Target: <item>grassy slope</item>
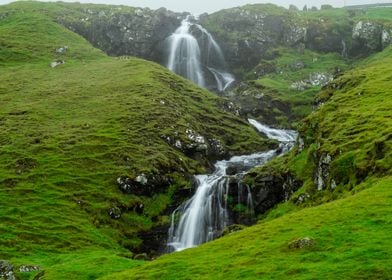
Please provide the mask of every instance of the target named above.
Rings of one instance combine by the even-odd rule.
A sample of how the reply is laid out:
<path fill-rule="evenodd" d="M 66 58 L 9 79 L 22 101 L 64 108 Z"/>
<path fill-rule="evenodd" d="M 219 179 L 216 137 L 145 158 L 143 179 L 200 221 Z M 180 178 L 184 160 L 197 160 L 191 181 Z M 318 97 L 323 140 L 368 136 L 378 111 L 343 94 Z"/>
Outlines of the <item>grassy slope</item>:
<path fill-rule="evenodd" d="M 392 243 L 389 237 L 392 226 L 392 188 L 392 161 L 392 124 L 391 120 L 392 46 L 383 52 L 372 57 L 337 80 L 338 90 L 327 88 L 319 94 L 327 102 L 305 120 L 302 133 L 308 146 L 301 154 L 295 151 L 287 157 L 279 158 L 267 166 L 254 170 L 262 174 L 272 168 L 282 170 L 289 169 L 305 182 L 304 187 L 293 198 L 304 191 L 312 195 L 305 205 L 313 207 L 305 208 L 294 204 L 295 199 L 279 206 L 273 210 L 257 225 L 197 248 L 165 256 L 153 262 L 120 274 L 110 275 L 111 279 L 237 279 L 241 278 L 286 279 L 391 279 Z M 339 183 L 335 191 L 329 188 L 317 192 L 313 184 L 314 156 L 321 153 L 332 154 L 331 175 Z M 289 249 L 287 245 L 290 241 L 310 236 L 317 244 L 312 248 L 296 250 Z M 312 206 L 337 198 L 341 199 L 318 206 Z"/>
<path fill-rule="evenodd" d="M 290 47 L 271 49 L 264 59 L 254 68 L 237 74 L 243 75 L 243 79 L 256 86 L 243 92 L 241 88 L 235 90 L 234 99 L 248 107 L 246 100 L 250 94 L 257 96 L 262 94 L 273 102 L 282 102 L 290 107 L 290 112 L 267 106 L 264 109 L 269 116 L 274 116 L 273 120 L 275 125 L 287 127 L 291 126 L 296 128 L 299 122 L 311 112 L 315 95 L 320 90 L 320 86 L 310 86 L 308 90 L 300 91 L 290 88 L 292 83 L 306 79 L 313 73 L 334 73 L 337 68 L 344 71 L 350 68 L 357 61 L 344 58 L 338 53 L 324 53 L 296 47 Z M 255 14 L 282 17 L 286 23 L 301 26 L 306 24 L 310 26 L 317 26 L 321 34 L 328 32 L 331 34 L 340 33 L 345 35 L 350 41 L 351 34 L 344 34 L 348 30 L 351 32 L 353 24 L 361 20 L 369 20 L 382 24 L 387 27 L 392 27 L 392 8 L 374 8 L 351 11 L 347 9 L 330 9 L 314 11 L 292 11 L 269 4 L 256 4 L 240 7 L 241 11 L 249 12 L 251 17 Z M 246 40 L 248 35 L 247 29 L 228 33 L 220 26 L 231 13 L 238 13 L 237 8 L 220 11 L 212 15 L 209 20 L 204 23 L 207 29 L 222 38 L 235 38 L 235 40 Z M 260 77 L 254 75 L 266 64 L 275 66 L 276 70 Z M 305 67 L 299 70 L 294 69 L 290 66 L 297 61 L 303 62 Z M 269 34 L 273 39 L 276 34 Z M 263 122 L 269 122 L 266 118 Z"/>
<path fill-rule="evenodd" d="M 210 243 L 205 244 L 197 248 L 161 257 L 157 260 L 120 274 L 111 275 L 105 279 L 287 279 L 390 279 L 392 260 L 392 243 L 389 237 L 392 229 L 392 210 L 390 205 L 392 198 L 392 180 L 390 177 L 372 183 L 372 187 L 351 197 L 316 207 L 307 209 L 267 222 L 262 222 L 257 225 Z M 311 237 L 316 241 L 314 247 L 301 249 L 288 249 L 288 243 L 298 238 Z"/>
<path fill-rule="evenodd" d="M 170 194 L 174 189 L 187 184 L 178 170 L 192 172 L 203 171 L 202 165 L 166 143 L 161 134 L 173 135 L 177 130 L 182 140 L 186 142 L 185 129 L 189 127 L 206 136 L 220 139 L 234 154 L 266 148 L 266 142 L 241 119 L 217 109 L 222 100 L 210 93 L 195 87 L 183 79 L 173 75 L 158 65 L 134 58 L 124 59 L 108 58 L 80 37 L 54 22 L 44 4 L 22 2 L 0 7 L 0 228 L 0 259 L 8 259 L 17 264 L 38 264 L 44 268 L 48 279 L 90 279 L 134 264 L 123 256 L 131 255 L 125 248 L 133 248 L 141 242 L 136 236 L 138 231 L 147 229 L 160 222 L 163 209 L 171 202 Z M 155 173 L 163 169 L 169 171 L 175 180 L 172 188 L 150 198 L 124 195 L 117 189 L 116 178 L 121 175 L 137 176 L 140 172 Z M 143 216 L 129 210 L 118 220 L 111 219 L 106 211 L 113 206 L 132 207 L 141 201 L 146 206 Z M 65 59 L 65 64 L 53 69 L 48 65 L 54 59 Z M 54 50 L 65 45 L 69 47 L 67 54 L 56 54 Z"/>

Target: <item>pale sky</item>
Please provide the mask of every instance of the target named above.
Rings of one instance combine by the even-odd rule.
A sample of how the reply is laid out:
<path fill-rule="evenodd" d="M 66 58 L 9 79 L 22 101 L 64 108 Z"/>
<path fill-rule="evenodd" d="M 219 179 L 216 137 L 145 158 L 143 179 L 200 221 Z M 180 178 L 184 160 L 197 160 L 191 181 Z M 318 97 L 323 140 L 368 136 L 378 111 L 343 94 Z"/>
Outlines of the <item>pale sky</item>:
<path fill-rule="evenodd" d="M 80 0 L 77 2 L 88 3 L 115 4 L 119 4 L 137 7 L 149 7 L 153 9 L 164 7 L 170 10 L 178 12 L 187 11 L 197 15 L 206 12 L 211 13 L 221 9 L 239 6 L 247 4 L 264 3 L 272 3 L 287 7 L 291 4 L 295 4 L 300 10 L 306 3 L 308 7 L 315 6 L 319 6 L 322 4 L 330 4 L 336 7 L 341 7 L 345 5 L 368 4 L 383 3 L 390 2 L 390 0 L 315 0 L 271 0 L 267 1 L 259 0 Z M 0 4 L 6 4 L 14 1 L 6 0 L 0 0 Z M 66 2 L 75 2 L 77 1 L 63 0 Z"/>

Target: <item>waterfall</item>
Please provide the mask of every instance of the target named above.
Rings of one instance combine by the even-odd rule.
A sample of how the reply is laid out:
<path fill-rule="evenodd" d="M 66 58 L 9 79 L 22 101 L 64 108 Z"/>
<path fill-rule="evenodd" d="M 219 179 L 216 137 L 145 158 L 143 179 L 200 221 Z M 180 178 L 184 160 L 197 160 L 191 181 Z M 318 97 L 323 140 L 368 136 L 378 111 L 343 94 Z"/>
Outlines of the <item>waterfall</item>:
<path fill-rule="evenodd" d="M 214 87 L 219 91 L 224 91 L 235 81 L 234 76 L 227 71 L 227 65 L 223 53 L 221 49 L 211 34 L 199 24 L 192 23 L 189 15 L 181 23 L 180 27 L 168 38 L 169 48 L 169 53 L 168 57 L 167 68 L 176 73 L 192 81 L 201 87 L 207 87 L 207 76 L 211 74 L 214 79 Z M 197 39 L 193 33 L 199 34 Z"/>
<path fill-rule="evenodd" d="M 194 196 L 184 203 L 173 212 L 171 226 L 169 230 L 168 247 L 175 251 L 179 251 L 184 249 L 193 247 L 206 242 L 212 240 L 218 236 L 224 228 L 230 224 L 230 218 L 227 204 L 230 191 L 230 181 L 233 177 L 226 174 L 227 167 L 241 167 L 236 177 L 253 167 L 262 165 L 278 155 L 278 150 L 269 150 L 271 151 L 257 153 L 249 155 L 235 156 L 228 160 L 218 161 L 215 165 L 215 170 L 212 174 L 196 176 L 197 188 Z M 249 119 L 249 122 L 260 132 L 266 134 L 269 138 L 277 140 L 281 142 L 280 148 L 285 152 L 293 146 L 297 136 L 296 131 L 273 129 L 261 124 L 255 120 Z M 246 197 L 242 197 L 243 193 L 243 185 L 239 183 L 237 189 L 237 193 L 238 205 L 244 200 L 247 208 L 246 212 L 253 215 L 253 201 L 249 187 L 246 185 Z"/>

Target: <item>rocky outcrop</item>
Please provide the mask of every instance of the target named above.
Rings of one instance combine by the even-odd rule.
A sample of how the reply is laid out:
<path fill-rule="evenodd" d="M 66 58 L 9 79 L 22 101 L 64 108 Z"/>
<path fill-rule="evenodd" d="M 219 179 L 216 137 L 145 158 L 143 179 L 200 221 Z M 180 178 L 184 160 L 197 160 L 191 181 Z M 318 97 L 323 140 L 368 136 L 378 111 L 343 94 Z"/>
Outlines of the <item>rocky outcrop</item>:
<path fill-rule="evenodd" d="M 233 89 L 228 91 L 225 96 L 227 97 L 235 103 L 241 106 L 237 105 L 239 114 L 245 118 L 254 118 L 263 123 L 271 125 L 279 123 L 281 124 L 290 122 L 291 116 L 291 109 L 289 104 L 274 98 L 274 94 L 271 90 L 252 82 L 241 82 Z"/>
<path fill-rule="evenodd" d="M 11 263 L 5 260 L 0 260 L 0 279 L 5 280 L 15 280 L 14 267 Z"/>
<path fill-rule="evenodd" d="M 139 196 L 152 196 L 157 193 L 161 191 L 165 191 L 172 182 L 172 180 L 165 175 L 155 174 L 150 174 L 146 175 L 142 173 L 142 174 L 138 175 L 133 178 L 126 176 L 122 176 L 117 178 L 117 184 L 119 188 L 123 193 L 128 194 L 133 194 Z"/>
<path fill-rule="evenodd" d="M 303 238 L 302 238 L 294 240 L 290 242 L 289 241 L 288 248 L 291 249 L 297 249 L 310 248 L 314 246 L 315 244 L 315 240 L 311 238 L 307 237 Z"/>
<path fill-rule="evenodd" d="M 95 46 L 103 50 L 110 55 L 118 56 L 123 55 L 130 55 L 160 61 L 161 57 L 159 54 L 165 39 L 179 26 L 181 19 L 184 15 L 168 11 L 163 8 L 156 10 L 126 7 L 124 6 L 91 6 L 79 9 L 77 17 L 58 16 L 56 20 L 71 30 L 83 36 Z"/>
<path fill-rule="evenodd" d="M 363 53 L 363 49 L 368 52 L 373 52 L 381 50 L 383 46 L 382 41 L 383 29 L 382 25 L 371 21 L 359 21 L 354 25 L 352 33 L 353 44 L 355 52 L 360 53 L 361 49 Z"/>
<path fill-rule="evenodd" d="M 248 178 L 252 178 L 251 190 L 252 190 L 254 201 L 254 205 L 255 215 L 264 213 L 276 205 L 281 202 L 286 201 L 290 198 L 292 194 L 302 186 L 302 182 L 294 177 L 291 173 L 288 172 L 283 174 L 273 174 L 267 171 L 266 172 L 258 173 L 257 171 L 253 171 L 247 175 Z"/>

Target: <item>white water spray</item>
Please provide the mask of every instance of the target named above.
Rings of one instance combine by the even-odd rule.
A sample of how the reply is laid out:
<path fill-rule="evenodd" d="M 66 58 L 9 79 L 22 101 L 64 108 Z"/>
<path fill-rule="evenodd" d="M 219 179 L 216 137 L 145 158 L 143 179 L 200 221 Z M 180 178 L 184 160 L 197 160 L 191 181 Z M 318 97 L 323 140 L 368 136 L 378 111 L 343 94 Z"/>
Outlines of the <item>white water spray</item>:
<path fill-rule="evenodd" d="M 224 91 L 235 81 L 234 76 L 227 71 L 227 67 L 222 50 L 209 32 L 199 24 L 192 23 L 189 16 L 181 22 L 181 26 L 168 38 L 169 46 L 169 54 L 167 68 L 176 73 L 192 81 L 201 87 L 206 87 L 206 75 L 209 74 L 213 76 L 215 80 L 215 86 L 218 91 Z M 200 36 L 197 38 L 192 34 L 192 30 L 200 33 Z"/>
<path fill-rule="evenodd" d="M 198 187 L 194 196 L 174 211 L 172 215 L 172 221 L 169 233 L 168 246 L 173 250 L 178 251 L 196 246 L 216 238 L 220 233 L 230 222 L 227 201 L 229 195 L 230 177 L 226 173 L 227 168 L 231 166 L 241 166 L 242 172 L 256 166 L 263 165 L 274 157 L 278 155 L 278 149 L 265 152 L 257 153 L 251 155 L 237 156 L 233 157 L 229 160 L 218 161 L 215 165 L 215 170 L 212 174 L 206 175 L 197 175 L 196 178 Z M 275 139 L 281 142 L 280 148 L 284 152 L 288 151 L 294 144 L 297 134 L 295 131 L 274 129 L 261 124 L 255 120 L 249 119 L 249 122 L 260 132 L 264 133 L 271 139 Z M 253 213 L 253 201 L 249 187 L 246 186 L 247 194 L 246 198 L 248 215 Z M 238 200 L 239 204 L 243 200 L 241 196 L 243 192 L 241 182 L 238 187 Z"/>

